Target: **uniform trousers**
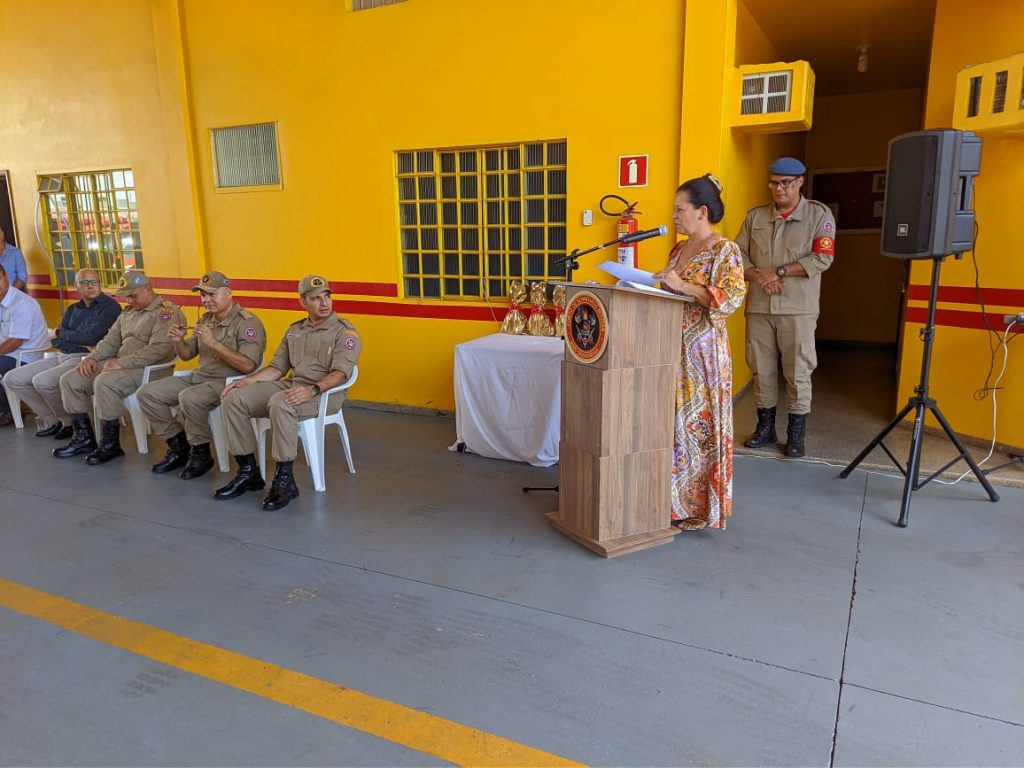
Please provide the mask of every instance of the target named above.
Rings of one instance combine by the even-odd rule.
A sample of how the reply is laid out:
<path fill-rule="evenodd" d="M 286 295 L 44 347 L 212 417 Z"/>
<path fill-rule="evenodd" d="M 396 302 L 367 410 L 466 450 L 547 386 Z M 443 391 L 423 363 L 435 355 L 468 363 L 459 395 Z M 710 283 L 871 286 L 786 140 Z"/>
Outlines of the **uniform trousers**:
<path fill-rule="evenodd" d="M 780 356 L 786 385 L 786 400 L 789 414 L 808 414 L 811 409 L 811 375 L 817 364 L 815 344 L 816 315 L 774 315 L 749 313 L 747 317 L 746 360 L 753 373 L 753 390 L 756 408 L 772 408 L 778 405 L 778 373 Z"/>
<path fill-rule="evenodd" d="M 299 406 L 293 406 L 284 401 L 284 393 L 292 384 L 284 381 L 254 383 L 232 391 L 225 399 L 222 405 L 230 454 L 235 456 L 255 454 L 257 449 L 257 439 L 250 419 L 270 417 L 272 425 L 272 456 L 276 462 L 294 461 L 297 454 L 298 422 L 317 415 L 319 408 L 319 398 L 315 397 Z M 344 392 L 332 395 L 331 406 L 340 406 L 344 398 L 336 398 Z"/>
<path fill-rule="evenodd" d="M 120 419 L 123 409 L 123 399 L 138 390 L 143 377 L 143 368 L 132 368 L 97 373 L 90 376 L 84 376 L 74 369 L 70 370 L 61 377 L 60 384 L 62 398 L 65 410 L 70 414 L 82 413 L 87 414 L 92 411 L 92 396 L 96 397 L 96 414 L 101 421 Z M 172 374 L 172 369 L 167 368 L 154 371 L 152 375 L 163 378 Z M 97 363 L 97 371 L 101 371 L 103 363 Z"/>
<path fill-rule="evenodd" d="M 18 367 L 6 374 L 3 380 L 4 387 L 11 390 L 26 404 L 47 427 L 58 421 L 66 421 L 69 417 L 63 406 L 59 383 L 62 376 L 76 366 L 86 353 L 62 353 Z"/>
<path fill-rule="evenodd" d="M 220 395 L 225 385 L 225 378 L 220 378 L 192 384 L 193 374 L 185 376 L 172 376 L 146 384 L 137 391 L 137 398 L 141 409 L 149 421 L 153 434 L 166 440 L 182 431 L 182 422 L 189 445 L 199 445 L 212 442 L 212 433 L 209 423 L 210 412 L 220 404 Z M 179 407 L 179 415 L 176 419 L 171 410 Z"/>

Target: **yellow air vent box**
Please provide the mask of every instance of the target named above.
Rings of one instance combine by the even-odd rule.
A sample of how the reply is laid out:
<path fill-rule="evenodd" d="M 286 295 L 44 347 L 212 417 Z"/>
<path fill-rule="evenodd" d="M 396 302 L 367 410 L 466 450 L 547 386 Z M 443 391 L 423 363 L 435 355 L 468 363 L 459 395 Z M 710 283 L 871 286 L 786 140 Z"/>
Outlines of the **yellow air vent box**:
<path fill-rule="evenodd" d="M 812 123 L 814 84 L 814 73 L 807 61 L 746 65 L 737 68 L 734 87 L 734 94 L 731 100 L 731 125 L 737 131 L 753 133 L 778 133 L 810 130 Z"/>
<path fill-rule="evenodd" d="M 957 76 L 954 106 L 953 128 L 972 131 L 980 135 L 1024 133 L 1024 52 L 1005 59 L 964 68 Z"/>

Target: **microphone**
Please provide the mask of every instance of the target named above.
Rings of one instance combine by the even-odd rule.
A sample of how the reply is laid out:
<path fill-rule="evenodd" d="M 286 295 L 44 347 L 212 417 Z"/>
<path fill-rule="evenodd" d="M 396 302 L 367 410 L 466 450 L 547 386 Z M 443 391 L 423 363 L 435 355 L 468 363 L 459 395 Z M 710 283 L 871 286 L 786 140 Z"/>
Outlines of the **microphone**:
<path fill-rule="evenodd" d="M 627 244 L 637 242 L 651 238 L 660 236 L 664 236 L 668 234 L 668 228 L 664 224 L 659 227 L 644 231 L 640 231 L 619 237 L 618 242 Z"/>

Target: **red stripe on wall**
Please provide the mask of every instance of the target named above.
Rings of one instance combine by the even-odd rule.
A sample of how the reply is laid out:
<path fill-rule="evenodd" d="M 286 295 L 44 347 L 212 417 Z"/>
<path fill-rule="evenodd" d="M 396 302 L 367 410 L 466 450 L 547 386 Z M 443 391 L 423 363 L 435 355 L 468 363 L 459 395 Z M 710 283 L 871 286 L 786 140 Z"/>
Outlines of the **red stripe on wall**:
<path fill-rule="evenodd" d="M 394 298 L 398 297 L 398 285 L 391 283 L 357 282 L 352 281 L 329 281 L 334 293 L 341 294 Z M 244 291 L 297 294 L 298 280 L 237 279 L 232 281 L 232 287 L 236 290 Z M 196 278 L 152 277 L 153 286 L 164 289 L 188 291 L 196 284 Z M 52 287 L 52 279 L 49 274 L 29 275 L 29 284 L 33 286 Z"/>
<path fill-rule="evenodd" d="M 955 310 L 936 309 L 935 321 L 937 325 L 971 329 L 986 330 L 985 320 L 983 315 L 980 311 L 974 312 Z M 925 324 L 927 320 L 928 308 L 908 307 L 906 311 L 905 320 L 909 322 Z M 1003 322 L 1002 315 L 986 313 L 989 324 L 993 330 L 1002 333 L 1007 327 L 1007 323 Z M 1016 325 L 1011 333 L 1019 333 L 1024 332 L 1024 326 Z"/>
<path fill-rule="evenodd" d="M 420 318 L 501 322 L 508 310 L 508 306 L 490 308 L 467 306 L 400 304 L 340 299 L 335 299 L 334 310 L 341 314 Z M 298 297 L 246 296 L 239 298 L 242 305 L 250 310 L 265 309 L 303 312 Z M 29 294 L 38 299 L 60 299 L 57 288 L 32 288 Z M 69 292 L 64 295 L 67 300 L 77 301 L 80 297 L 77 292 Z M 126 300 L 113 297 L 121 302 Z M 181 298 L 172 296 L 171 299 Z"/>
<path fill-rule="evenodd" d="M 1024 307 L 1024 289 L 994 288 L 982 288 L 981 293 L 985 304 L 1020 307 Z M 972 286 L 939 286 L 938 301 L 953 303 L 973 304 L 977 305 L 978 301 L 977 290 Z M 930 285 L 911 284 L 908 290 L 908 299 L 914 301 L 928 301 L 930 297 Z"/>

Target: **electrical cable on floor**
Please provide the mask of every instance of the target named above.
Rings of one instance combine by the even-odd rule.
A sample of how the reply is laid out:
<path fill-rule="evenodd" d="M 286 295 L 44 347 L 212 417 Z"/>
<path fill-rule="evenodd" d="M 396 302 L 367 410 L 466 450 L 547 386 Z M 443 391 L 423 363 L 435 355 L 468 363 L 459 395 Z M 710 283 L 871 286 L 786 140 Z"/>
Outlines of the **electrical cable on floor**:
<path fill-rule="evenodd" d="M 1003 352 L 1003 363 L 1000 371 L 990 389 L 992 397 L 992 429 L 993 433 L 989 451 L 985 458 L 978 462 L 979 467 L 985 464 L 993 455 L 996 443 L 997 433 L 997 393 L 1000 388 L 999 384 L 1006 370 L 1008 362 L 1008 337 L 1012 328 L 1017 324 L 1016 320 L 1007 325 L 1000 342 Z M 954 485 L 974 470 L 969 469 L 953 481 L 935 480 L 939 483 L 945 485 Z"/>

